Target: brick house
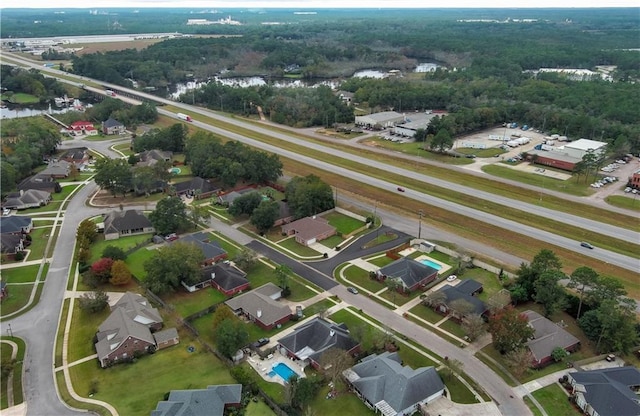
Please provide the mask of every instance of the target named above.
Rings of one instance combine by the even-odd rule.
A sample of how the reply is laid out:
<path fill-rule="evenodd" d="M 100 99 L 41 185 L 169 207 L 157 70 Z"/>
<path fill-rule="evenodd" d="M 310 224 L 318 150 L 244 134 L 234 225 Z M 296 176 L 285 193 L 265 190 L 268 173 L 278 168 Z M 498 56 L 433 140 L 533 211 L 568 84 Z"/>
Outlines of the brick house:
<path fill-rule="evenodd" d="M 246 290 L 250 287 L 250 283 L 246 277 L 246 273 L 231 264 L 227 262 L 221 262 L 203 268 L 201 272 L 201 280 L 192 286 L 187 286 L 183 281 L 182 284 L 189 292 L 192 292 L 211 285 L 226 296 L 232 296 L 238 293 Z"/>
<path fill-rule="evenodd" d="M 438 272 L 439 271 L 430 266 L 409 258 L 403 257 L 378 270 L 376 274 L 379 280 L 392 279 L 397 279 L 401 284 L 399 291 L 409 292 L 414 291 L 419 289 L 423 290 L 430 283 L 436 279 Z"/>
<path fill-rule="evenodd" d="M 225 304 L 231 308 L 237 315 L 243 315 L 262 328 L 268 330 L 272 329 L 287 322 L 291 317 L 291 310 L 288 306 L 276 301 L 281 297 L 282 289 L 272 283 L 268 283 L 260 287 L 225 301 Z"/>
<path fill-rule="evenodd" d="M 328 238 L 336 234 L 337 232 L 336 228 L 330 225 L 326 219 L 314 216 L 312 217 L 306 217 L 281 226 L 282 232 L 288 236 L 295 235 L 295 239 L 300 245 L 309 246 L 317 242 Z"/>

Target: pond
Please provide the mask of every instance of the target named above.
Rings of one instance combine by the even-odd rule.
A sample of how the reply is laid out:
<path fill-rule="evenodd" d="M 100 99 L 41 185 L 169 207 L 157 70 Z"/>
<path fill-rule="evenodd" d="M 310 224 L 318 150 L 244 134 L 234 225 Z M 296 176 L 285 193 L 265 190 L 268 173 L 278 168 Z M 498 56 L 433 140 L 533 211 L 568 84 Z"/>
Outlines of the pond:
<path fill-rule="evenodd" d="M 14 106 L 2 107 L 0 110 L 0 117 L 3 119 L 8 119 L 28 117 L 40 115 L 45 113 L 52 114 L 60 114 L 65 113 L 69 111 L 75 111 L 75 109 L 71 107 L 69 108 L 53 108 L 49 104 L 48 108 L 46 105 L 44 106 L 22 107 L 18 106 Z"/>

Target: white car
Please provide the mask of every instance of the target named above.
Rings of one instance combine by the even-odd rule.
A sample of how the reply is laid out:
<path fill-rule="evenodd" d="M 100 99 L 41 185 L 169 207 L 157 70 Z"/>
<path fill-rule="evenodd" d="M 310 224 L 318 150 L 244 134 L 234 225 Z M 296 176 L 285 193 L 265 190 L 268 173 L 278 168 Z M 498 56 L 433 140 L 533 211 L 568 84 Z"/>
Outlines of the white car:
<path fill-rule="evenodd" d="M 2 212 L 2 215 L 5 216 L 9 216 L 11 214 L 11 210 L 7 208 L 4 208 Z"/>
<path fill-rule="evenodd" d="M 449 282 L 455 281 L 457 278 L 457 276 L 455 275 L 451 275 L 449 276 L 445 279 Z"/>

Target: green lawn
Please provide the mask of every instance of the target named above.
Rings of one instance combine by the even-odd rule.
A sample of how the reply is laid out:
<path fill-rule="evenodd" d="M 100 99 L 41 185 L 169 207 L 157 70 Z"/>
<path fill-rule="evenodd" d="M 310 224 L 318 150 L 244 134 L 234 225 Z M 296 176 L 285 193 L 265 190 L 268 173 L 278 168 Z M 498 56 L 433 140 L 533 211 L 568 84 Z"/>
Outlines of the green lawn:
<path fill-rule="evenodd" d="M 325 385 L 317 392 L 315 397 L 310 406 L 314 413 L 312 414 L 323 415 L 364 415 L 375 415 L 375 412 L 367 407 L 354 393 L 344 392 L 340 392 L 334 399 L 326 399 L 326 396 L 329 390 L 329 387 Z"/>
<path fill-rule="evenodd" d="M 439 327 L 448 332 L 462 339 L 465 335 L 465 333 L 461 326 L 454 321 L 450 319 L 441 324 Z"/>
<path fill-rule="evenodd" d="M 142 281 L 146 278 L 146 273 L 144 270 L 144 263 L 151 258 L 152 258 L 155 253 L 155 250 L 150 250 L 146 248 L 141 248 L 127 256 L 125 262 L 129 268 L 132 274 Z"/>
<path fill-rule="evenodd" d="M 344 275 L 346 279 L 350 282 L 368 290 L 375 293 L 382 289 L 386 288 L 382 283 L 376 280 L 369 277 L 369 273 L 365 270 L 358 267 L 354 265 L 348 265 L 344 270 Z"/>
<path fill-rule="evenodd" d="M 485 302 L 494 294 L 503 289 L 503 287 L 496 274 L 480 268 L 473 268 L 465 271 L 463 276 L 459 276 L 459 278 L 466 279 L 473 279 L 479 282 L 483 285 L 483 292 L 478 295 L 479 299 Z"/>
<path fill-rule="evenodd" d="M 129 143 L 123 143 L 112 146 L 113 149 L 122 153 L 126 156 L 130 156 L 130 155 L 134 154 Z"/>
<path fill-rule="evenodd" d="M 196 344 L 196 351 L 192 353 L 187 352 L 187 346 L 195 343 L 184 331 L 180 331 L 180 344 L 143 357 L 133 364 L 120 364 L 107 369 L 100 368 L 97 359 L 73 367 L 69 370 L 75 391 L 83 397 L 88 397 L 91 382 L 95 380 L 98 392 L 93 396 L 94 399 L 103 400 L 115 406 L 119 414 L 130 416 L 143 415 L 148 416 L 151 410 L 156 408 L 157 402 L 163 400 L 165 394 L 171 390 L 205 388 L 209 385 L 235 383 L 226 366 L 213 355 L 206 352 Z"/>
<path fill-rule="evenodd" d="M 264 401 L 261 399 L 256 402 L 254 400 L 250 401 L 245 410 L 245 416 L 276 416 L 275 414 Z"/>
<path fill-rule="evenodd" d="M 233 259 L 242 249 L 242 248 L 228 241 L 228 239 L 224 238 L 219 234 L 215 232 L 211 232 L 213 233 L 209 233 L 210 241 L 214 241 L 218 243 L 222 249 L 226 251 L 229 259 Z"/>
<path fill-rule="evenodd" d="M 28 260 L 35 260 L 43 258 L 46 245 L 53 227 L 48 226 L 46 227 L 41 227 L 35 228 L 31 231 L 30 235 L 32 239 L 31 244 L 28 248 L 31 252 Z M 50 248 L 51 252 L 53 248 L 53 244 Z"/>
<path fill-rule="evenodd" d="M 450 258 L 452 257 L 444 253 L 437 251 L 432 251 L 431 253 L 427 253 L 427 256 L 451 266 L 453 266 L 455 262 Z"/>
<path fill-rule="evenodd" d="M 24 355 L 26 350 L 24 341 L 20 338 L 14 337 L 3 336 L 2 339 L 11 341 L 17 344 L 17 352 L 13 372 L 13 395 L 14 405 L 18 405 L 24 401 L 23 397 L 22 380 Z M 0 409 L 4 409 L 8 408 L 8 403 L 7 384 L 8 378 L 4 377 L 0 377 Z M 7 343 L 0 343 L 0 347 L 2 362 L 10 360 L 12 355 L 13 348 Z"/>
<path fill-rule="evenodd" d="M 367 138 L 366 141 L 372 141 L 376 143 L 376 147 L 382 147 L 394 151 L 422 157 L 426 159 L 437 161 L 452 165 L 464 165 L 473 163 L 473 160 L 468 158 L 458 158 L 440 154 L 430 152 L 424 149 L 424 143 L 417 142 L 409 143 L 396 143 L 378 138 Z"/>
<path fill-rule="evenodd" d="M 286 299 L 293 302 L 298 302 L 306 300 L 316 295 L 316 293 L 308 288 L 301 282 L 301 278 L 289 278 L 289 285 L 291 293 Z"/>
<path fill-rule="evenodd" d="M 389 301 L 395 305 L 399 306 L 403 305 L 423 293 L 419 290 L 411 293 L 407 295 L 399 293 L 393 290 L 388 290 L 380 294 L 380 298 L 381 297 Z"/>
<path fill-rule="evenodd" d="M 507 152 L 499 147 L 488 148 L 484 149 L 472 148 L 466 148 L 456 147 L 455 151 L 467 155 L 475 155 L 479 158 L 488 158 L 498 156 Z"/>
<path fill-rule="evenodd" d="M 25 93 L 20 93 L 6 92 L 1 95 L 1 100 L 16 104 L 34 104 L 39 103 L 39 98 L 33 95 Z"/>
<path fill-rule="evenodd" d="M 373 259 L 367 260 L 368 262 L 377 266 L 381 268 L 386 266 L 389 264 L 393 263 L 395 260 L 392 258 L 385 255 Z"/>
<path fill-rule="evenodd" d="M 539 409 L 533 403 L 529 398 L 529 397 L 524 396 L 523 399 L 528 408 L 531 410 L 534 416 L 543 416 Z"/>
<path fill-rule="evenodd" d="M 63 186 L 61 192 L 59 193 L 53 193 L 52 196 L 53 201 L 64 201 L 71 193 L 77 189 L 80 185 L 76 185 L 69 185 Z"/>
<path fill-rule="evenodd" d="M 4 409 L 8 407 L 7 381 L 7 377 L 0 377 L 0 409 Z M 0 343 L 0 357 L 3 363 L 8 362 L 11 358 L 13 349 L 12 346 L 6 343 Z"/>
<path fill-rule="evenodd" d="M 125 252 L 133 248 L 137 245 L 150 240 L 153 234 L 142 234 L 140 235 L 122 237 L 112 240 L 105 240 L 103 235 L 99 235 L 95 242 L 91 245 L 91 255 L 90 264 L 101 258 L 104 249 L 109 246 L 114 246 L 120 248 Z M 147 250 L 145 248 L 136 251 Z"/>
<path fill-rule="evenodd" d="M 284 248 L 289 250 L 295 254 L 301 257 L 318 257 L 322 254 L 311 248 L 298 243 L 293 236 L 288 238 L 279 242 L 278 241 L 278 245 Z"/>
<path fill-rule="evenodd" d="M 533 392 L 532 395 L 546 411 L 549 415 L 558 416 L 577 416 L 583 414 L 569 402 L 568 397 L 560 386 L 555 383 Z"/>
<path fill-rule="evenodd" d="M 41 265 L 30 265 L 21 267 L 9 268 L 2 270 L 2 278 L 6 283 L 10 285 L 14 283 L 18 283 L 35 282 L 38 270 Z M 46 277 L 46 274 L 43 274 L 41 281 Z M 4 310 L 5 304 L 3 300 L 2 306 Z"/>
<path fill-rule="evenodd" d="M 96 353 L 92 340 L 102 322 L 109 316 L 110 312 L 108 307 L 98 313 L 92 313 L 81 310 L 78 305 L 78 301 L 76 300 L 73 312 L 68 347 L 68 362 L 70 363 Z"/>
<path fill-rule="evenodd" d="M 190 293 L 181 287 L 174 292 L 160 296 L 167 304 L 171 304 L 183 319 L 192 314 L 224 301 L 226 298 L 222 293 L 215 289 L 210 287 L 191 293 Z"/>
<path fill-rule="evenodd" d="M 324 299 L 307 307 L 303 309 L 304 316 L 307 317 L 313 316 L 323 310 L 326 310 L 335 305 L 337 303 L 330 299 Z"/>
<path fill-rule="evenodd" d="M 640 212 L 640 202 L 636 201 L 637 197 L 638 196 L 634 196 L 633 198 L 625 196 L 619 195 L 610 195 L 605 198 L 605 201 L 609 204 L 618 207 L 632 210 Z"/>
<path fill-rule="evenodd" d="M 334 211 L 327 214 L 322 217 L 328 220 L 329 224 L 336 228 L 338 232 L 344 235 L 348 234 L 364 226 L 366 224 L 359 220 L 354 218 Z"/>
<path fill-rule="evenodd" d="M 450 399 L 454 402 L 464 404 L 469 404 L 478 403 L 478 401 L 475 397 L 473 393 L 456 377 L 445 377 L 441 377 L 445 383 L 451 395 Z"/>
<path fill-rule="evenodd" d="M 445 317 L 436 312 L 431 308 L 421 304 L 419 304 L 410 309 L 410 312 L 423 319 L 429 322 L 434 324 L 438 322 Z"/>
<path fill-rule="evenodd" d="M 538 186 L 543 189 L 556 191 L 578 196 L 587 196 L 593 193 L 583 178 L 578 184 L 578 180 L 575 176 L 568 180 L 559 180 L 533 173 L 526 172 L 498 165 L 498 164 L 484 165 L 481 170 L 488 174 L 520 182 L 531 185 Z"/>
<path fill-rule="evenodd" d="M 33 288 L 33 285 L 14 285 L 8 284 L 8 296 L 2 300 L 2 315 L 7 315 L 12 313 L 18 310 L 27 304 Z M 43 281 L 40 285 L 44 285 Z"/>
<path fill-rule="evenodd" d="M 329 249 L 333 249 L 344 241 L 344 239 L 338 235 L 335 235 L 321 241 L 318 242 Z"/>

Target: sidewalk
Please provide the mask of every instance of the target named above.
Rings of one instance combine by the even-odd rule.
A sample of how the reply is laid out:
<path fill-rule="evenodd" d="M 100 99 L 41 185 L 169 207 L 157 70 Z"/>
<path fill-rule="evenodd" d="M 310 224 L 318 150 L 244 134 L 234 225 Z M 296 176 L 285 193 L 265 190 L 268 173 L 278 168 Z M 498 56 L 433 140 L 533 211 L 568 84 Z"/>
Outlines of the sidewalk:
<path fill-rule="evenodd" d="M 567 368 L 569 369 L 560 370 L 556 372 L 549 374 L 539 378 L 520 385 L 514 388 L 515 391 L 518 397 L 522 397 L 528 394 L 557 382 L 557 380 L 567 374 L 578 371 L 574 368 Z"/>

